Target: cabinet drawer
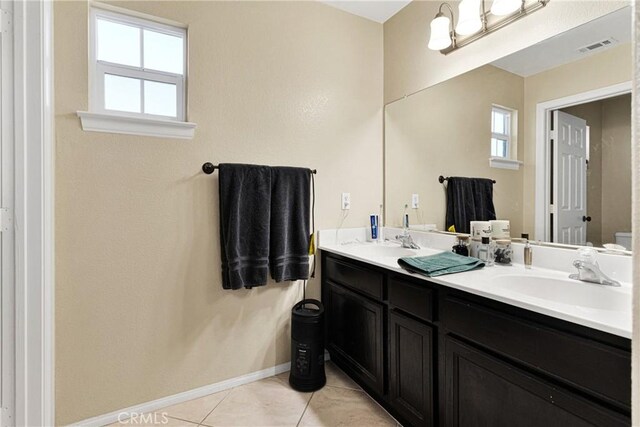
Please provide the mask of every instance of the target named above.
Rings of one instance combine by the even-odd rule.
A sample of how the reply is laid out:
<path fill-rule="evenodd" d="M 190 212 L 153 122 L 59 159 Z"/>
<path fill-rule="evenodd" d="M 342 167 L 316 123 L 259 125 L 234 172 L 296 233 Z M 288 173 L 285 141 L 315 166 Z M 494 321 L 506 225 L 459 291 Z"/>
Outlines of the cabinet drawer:
<path fill-rule="evenodd" d="M 333 258 L 327 256 L 326 261 L 325 270 L 326 278 L 332 281 L 362 292 L 380 301 L 383 299 L 383 275 L 375 271 L 367 270 L 350 263 Z"/>
<path fill-rule="evenodd" d="M 433 321 L 433 289 L 422 285 L 411 283 L 396 277 L 390 277 L 388 280 L 388 291 L 389 303 L 393 306 L 405 312 L 424 320 Z"/>
<path fill-rule="evenodd" d="M 629 352 L 589 339 L 574 335 L 478 304 L 449 295 L 443 299 L 440 313 L 443 326 L 448 330 L 516 360 L 553 376 L 565 382 L 583 389 L 626 409 L 630 408 L 631 374 L 631 361 Z"/>

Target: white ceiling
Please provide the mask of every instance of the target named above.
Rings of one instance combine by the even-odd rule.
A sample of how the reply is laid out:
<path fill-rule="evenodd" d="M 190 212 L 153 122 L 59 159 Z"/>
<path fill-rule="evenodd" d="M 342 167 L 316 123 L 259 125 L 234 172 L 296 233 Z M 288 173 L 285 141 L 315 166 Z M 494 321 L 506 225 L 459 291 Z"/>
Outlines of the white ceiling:
<path fill-rule="evenodd" d="M 612 47 L 631 41 L 631 7 L 626 7 L 563 33 L 493 62 L 492 65 L 521 76 L 526 77 L 584 58 L 592 54 L 596 54 Z M 597 49 L 592 52 L 584 53 L 579 52 L 579 49 L 605 39 L 614 39 L 618 42 L 606 48 Z"/>
<path fill-rule="evenodd" d="M 321 2 L 349 13 L 363 17 L 376 22 L 383 23 L 394 15 L 408 4 L 412 0 L 318 0 Z"/>

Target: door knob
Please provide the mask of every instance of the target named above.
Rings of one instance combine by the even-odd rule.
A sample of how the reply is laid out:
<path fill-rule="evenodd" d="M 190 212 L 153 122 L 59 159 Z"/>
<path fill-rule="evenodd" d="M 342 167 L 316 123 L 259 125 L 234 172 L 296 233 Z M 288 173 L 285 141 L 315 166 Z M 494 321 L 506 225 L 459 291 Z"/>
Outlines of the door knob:
<path fill-rule="evenodd" d="M 583 216 L 582 219 L 583 222 L 591 222 L 591 217 L 589 216 Z"/>

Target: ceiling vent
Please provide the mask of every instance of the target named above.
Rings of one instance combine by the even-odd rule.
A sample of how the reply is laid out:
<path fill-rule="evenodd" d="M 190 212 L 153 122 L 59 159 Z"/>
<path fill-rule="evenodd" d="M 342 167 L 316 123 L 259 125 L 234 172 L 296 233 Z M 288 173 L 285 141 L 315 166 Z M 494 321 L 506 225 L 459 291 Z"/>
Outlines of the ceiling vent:
<path fill-rule="evenodd" d="M 586 53 L 613 46 L 619 42 L 613 38 L 609 38 L 602 40 L 590 44 L 580 48 L 577 50 L 581 53 Z"/>

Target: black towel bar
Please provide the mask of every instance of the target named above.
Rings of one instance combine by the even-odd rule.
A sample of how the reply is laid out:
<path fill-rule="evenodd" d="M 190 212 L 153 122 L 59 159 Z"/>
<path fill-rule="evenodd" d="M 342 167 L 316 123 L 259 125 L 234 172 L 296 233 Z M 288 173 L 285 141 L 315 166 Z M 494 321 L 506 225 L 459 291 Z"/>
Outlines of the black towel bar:
<path fill-rule="evenodd" d="M 212 174 L 215 170 L 219 168 L 219 166 L 215 165 L 210 162 L 207 162 L 202 165 L 202 169 L 205 174 Z M 316 174 L 316 169 L 310 169 L 311 173 Z"/>
<path fill-rule="evenodd" d="M 442 184 L 443 183 L 449 179 L 449 177 L 445 177 L 441 175 L 438 178 L 438 182 Z M 495 185 L 496 181 L 495 180 L 491 180 L 493 184 L 494 183 Z"/>

